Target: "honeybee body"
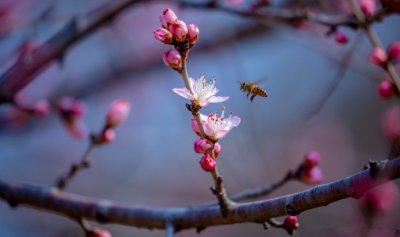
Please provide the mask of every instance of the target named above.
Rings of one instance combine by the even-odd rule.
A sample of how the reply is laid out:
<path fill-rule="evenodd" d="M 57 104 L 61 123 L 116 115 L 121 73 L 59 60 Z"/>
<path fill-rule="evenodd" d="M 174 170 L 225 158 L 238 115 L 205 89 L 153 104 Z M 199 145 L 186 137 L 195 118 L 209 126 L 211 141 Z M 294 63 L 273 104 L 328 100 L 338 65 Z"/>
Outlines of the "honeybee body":
<path fill-rule="evenodd" d="M 245 92 L 247 92 L 247 97 L 251 94 L 250 100 L 252 103 L 254 99 L 257 95 L 263 97 L 267 97 L 268 95 L 268 94 L 265 89 L 253 83 L 248 82 L 244 81 L 246 82 L 240 82 L 240 89 Z"/>

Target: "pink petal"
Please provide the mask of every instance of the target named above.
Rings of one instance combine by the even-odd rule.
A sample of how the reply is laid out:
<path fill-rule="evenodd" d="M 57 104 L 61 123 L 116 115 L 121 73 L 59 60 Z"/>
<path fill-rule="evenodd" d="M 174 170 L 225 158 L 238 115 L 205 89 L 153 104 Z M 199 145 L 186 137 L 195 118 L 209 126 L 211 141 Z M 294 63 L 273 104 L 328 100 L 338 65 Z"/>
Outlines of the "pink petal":
<path fill-rule="evenodd" d="M 229 99 L 231 97 L 226 96 L 226 97 L 213 96 L 209 98 L 208 101 L 210 103 L 216 103 L 225 101 Z"/>
<path fill-rule="evenodd" d="M 203 123 L 204 131 L 207 136 L 212 136 L 214 132 L 212 128 L 206 123 Z"/>
<path fill-rule="evenodd" d="M 241 122 L 241 118 L 237 116 L 233 116 L 230 120 L 232 124 L 233 127 L 237 127 L 240 123 Z"/>
<path fill-rule="evenodd" d="M 227 135 L 228 134 L 228 130 L 220 130 L 215 134 L 216 136 L 216 138 L 220 139 Z"/>
<path fill-rule="evenodd" d="M 191 95 L 190 91 L 185 88 L 173 88 L 173 91 L 180 96 L 190 100 L 192 100 L 195 98 Z"/>

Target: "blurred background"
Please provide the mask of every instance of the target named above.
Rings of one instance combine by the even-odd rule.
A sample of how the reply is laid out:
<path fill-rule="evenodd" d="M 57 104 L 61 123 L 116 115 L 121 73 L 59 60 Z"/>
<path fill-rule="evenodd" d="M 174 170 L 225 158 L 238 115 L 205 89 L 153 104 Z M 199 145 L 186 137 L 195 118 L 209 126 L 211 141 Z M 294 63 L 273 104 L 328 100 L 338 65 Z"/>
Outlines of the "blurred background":
<path fill-rule="evenodd" d="M 208 79 L 216 78 L 220 96 L 231 96 L 224 104 L 227 110 L 242 118 L 242 123 L 221 140 L 222 152 L 217 161 L 229 195 L 244 189 L 258 187 L 278 180 L 301 162 L 305 153 L 311 150 L 320 151 L 324 182 L 334 181 L 360 171 L 368 159 L 386 159 L 391 144 L 383 135 L 381 123 L 383 111 L 399 101 L 382 101 L 377 92 L 377 84 L 386 76 L 383 70 L 368 62 L 371 44 L 363 33 L 341 28 L 349 38 L 347 45 L 340 45 L 331 37 L 326 37 L 327 27 L 306 22 L 289 24 L 260 21 L 212 9 L 183 8 L 169 1 L 145 1 L 127 9 L 116 20 L 80 41 L 68 50 L 62 63 L 55 62 L 19 93 L 18 98 L 26 104 L 32 104 L 42 99 L 53 101 L 62 96 L 72 96 L 85 100 L 88 110 L 84 120 L 88 131 L 97 132 L 102 128 L 108 107 L 117 98 L 127 98 L 132 104 L 130 117 L 116 129 L 117 139 L 110 144 L 97 148 L 91 153 L 92 167 L 78 174 L 66 190 L 77 194 L 156 207 L 183 206 L 215 199 L 209 190 L 213 180 L 199 166 L 200 155 L 193 152 L 193 141 L 197 138 L 190 128 L 190 113 L 185 107 L 185 100 L 172 92 L 172 88 L 183 87 L 183 82 L 178 74 L 163 64 L 161 54 L 171 48 L 153 39 L 153 30 L 160 26 L 158 17 L 166 7 L 173 9 L 181 20 L 199 25 L 200 37 L 188 58 L 189 75 L 196 78 L 204 74 Z M 50 185 L 67 170 L 72 162 L 78 161 L 88 145 L 88 139 L 74 139 L 66 130 L 56 113 L 41 119 L 16 115 L 10 105 L 1 105 L 0 110 L 0 171 L 1 177 L 44 186 Z M 98 0 L 1 0 L 0 5 L 0 73 L 4 72 L 16 59 L 24 44 L 40 45 L 53 35 L 74 17 L 81 17 L 108 1 Z M 61 216 L 24 207 L 12 211 L 5 202 L 0 202 L 0 236 L 12 237 L 83 236 L 83 232 L 75 222 Z M 357 201 L 349 199 L 303 213 L 300 217 L 300 229 L 296 232 L 296 236 L 361 236 L 360 228 L 364 226 Z M 263 230 L 262 225 L 241 224 L 208 228 L 199 236 L 287 236 L 286 231 L 279 229 Z M 308 6 L 323 13 L 336 14 L 343 8 L 338 1 L 282 1 L 270 1 L 273 6 L 282 7 Z M 386 46 L 400 38 L 399 16 L 392 16 L 373 26 Z M 398 207 L 381 218 L 377 228 L 372 231 L 380 236 L 394 236 L 394 230 L 400 228 L 398 223 L 399 211 Z M 164 231 L 140 229 L 118 225 L 104 225 L 115 236 L 164 236 Z M 260 85 L 270 94 L 268 98 L 256 97 L 253 103 L 240 91 L 238 81 L 252 81 L 263 80 Z M 301 191 L 311 187 L 298 182 L 291 182 L 271 196 Z M 221 104 L 214 104 L 202 109 L 203 113 L 219 111 Z M 198 236 L 194 230 L 184 230 L 176 236 Z M 244 3 L 234 8 L 248 7 Z"/>

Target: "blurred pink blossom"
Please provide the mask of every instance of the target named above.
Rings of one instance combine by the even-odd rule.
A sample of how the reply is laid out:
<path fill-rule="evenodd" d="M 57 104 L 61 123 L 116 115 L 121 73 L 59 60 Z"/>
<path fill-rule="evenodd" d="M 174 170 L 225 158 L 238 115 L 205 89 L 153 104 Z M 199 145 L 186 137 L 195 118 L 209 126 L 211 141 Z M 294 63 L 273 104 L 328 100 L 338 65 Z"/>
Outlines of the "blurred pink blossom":
<path fill-rule="evenodd" d="M 385 65 L 388 59 L 386 52 L 385 51 L 385 50 L 379 47 L 374 47 L 369 56 L 369 60 L 374 64 L 380 66 Z"/>
<path fill-rule="evenodd" d="M 395 105 L 386 109 L 383 114 L 382 121 L 382 126 L 384 134 L 386 137 L 392 140 L 400 137 L 400 106 L 396 105 Z"/>
<path fill-rule="evenodd" d="M 112 103 L 106 115 L 106 127 L 111 128 L 116 126 L 123 122 L 127 117 L 129 115 L 130 109 L 130 103 L 128 100 L 124 99 L 118 99 Z"/>

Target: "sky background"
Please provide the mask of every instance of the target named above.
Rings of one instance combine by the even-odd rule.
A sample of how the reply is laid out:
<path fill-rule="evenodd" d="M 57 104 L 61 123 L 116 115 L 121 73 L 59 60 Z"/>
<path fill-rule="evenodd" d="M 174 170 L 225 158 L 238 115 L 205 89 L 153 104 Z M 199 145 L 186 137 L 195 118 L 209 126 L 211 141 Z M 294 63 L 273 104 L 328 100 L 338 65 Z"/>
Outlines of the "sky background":
<path fill-rule="evenodd" d="M 213 10 L 182 9 L 166 1 L 136 5 L 121 14 L 113 24 L 100 29 L 68 50 L 63 65 L 53 63 L 19 94 L 22 101 L 31 104 L 43 98 L 53 100 L 62 96 L 75 96 L 87 102 L 88 112 L 84 120 L 89 131 L 97 132 L 101 129 L 108 107 L 114 99 L 125 98 L 131 102 L 131 113 L 128 119 L 116 129 L 117 137 L 113 143 L 97 148 L 91 153 L 92 167 L 78 174 L 66 190 L 77 194 L 156 207 L 184 206 L 214 199 L 209 189 L 213 180 L 199 166 L 200 155 L 193 152 L 193 141 L 197 138 L 190 128 L 190 114 L 185 107 L 185 100 L 172 92 L 172 88 L 185 86 L 178 74 L 163 64 L 161 55 L 170 48 L 155 40 L 152 33 L 159 25 L 158 17 L 166 7 L 172 8 L 182 20 L 199 25 L 201 36 L 189 55 L 188 66 L 189 75 L 196 78 L 204 74 L 208 79 L 216 78 L 220 96 L 231 96 L 224 104 L 227 110 L 242 118 L 242 123 L 221 140 L 222 150 L 217 162 L 229 195 L 247 188 L 258 187 L 278 180 L 301 162 L 305 153 L 311 150 L 320 151 L 324 182 L 334 181 L 360 171 L 368 159 L 385 159 L 390 146 L 381 129 L 382 111 L 398 102 L 381 100 L 375 87 L 386 76 L 382 70 L 367 61 L 371 46 L 364 33 L 343 29 L 351 39 L 347 45 L 339 45 L 325 35 L 327 28 L 309 24 L 297 28 L 282 24 L 260 22 Z M 1 177 L 44 186 L 52 184 L 60 174 L 64 173 L 72 162 L 79 160 L 89 142 L 85 139 L 77 141 L 68 134 L 56 113 L 42 119 L 31 119 L 19 124 L 7 122 L 9 107 L 4 105 L 0 107 L 2 126 L 0 130 L 0 173 Z M 24 42 L 44 42 L 74 16 L 81 16 L 107 1 L 51 0 L 27 1 L 15 1 L 12 5 L 12 15 L 1 23 L 2 35 L 0 39 L 0 74 L 15 60 L 16 49 Z M 76 223 L 64 217 L 23 207 L 11 211 L 6 203 L 0 201 L 0 230 L 3 236 L 12 237 L 83 236 L 82 230 Z M 296 236 L 354 236 L 361 224 L 358 206 L 356 200 L 344 200 L 325 207 L 305 212 L 300 217 L 301 227 Z M 263 230 L 261 225 L 242 224 L 207 228 L 200 236 L 288 236 L 282 229 Z M 399 17 L 388 17 L 383 23 L 374 26 L 386 46 L 400 37 Z M 270 93 L 268 98 L 256 97 L 252 104 L 239 89 L 238 81 L 252 81 L 265 80 L 260 84 Z M 115 236 L 164 236 L 164 231 L 140 229 L 117 225 L 104 225 Z M 396 209 L 383 218 L 381 234 L 400 227 L 395 221 L 400 209 Z M 276 196 L 304 190 L 310 187 L 293 181 L 271 196 Z M 219 112 L 221 103 L 203 108 L 202 113 Z M 177 236 L 198 236 L 194 230 L 181 231 Z M 37 20 L 39 15 L 48 8 L 50 13 L 45 19 Z M 330 90 L 335 80 L 340 80 L 335 89 Z M 337 78 L 340 70 L 345 70 L 344 76 Z M 344 58 L 350 58 L 350 63 L 343 65 Z M 0 1 L 4 5 L 14 1 Z"/>

